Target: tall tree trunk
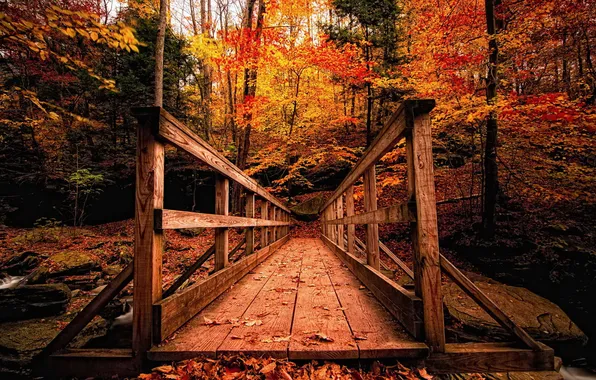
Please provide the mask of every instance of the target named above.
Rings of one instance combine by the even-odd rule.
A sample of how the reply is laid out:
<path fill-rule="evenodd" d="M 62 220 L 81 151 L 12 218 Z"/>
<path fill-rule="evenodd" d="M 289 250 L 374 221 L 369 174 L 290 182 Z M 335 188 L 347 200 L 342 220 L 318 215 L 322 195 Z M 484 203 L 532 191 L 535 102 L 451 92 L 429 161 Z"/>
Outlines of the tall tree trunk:
<path fill-rule="evenodd" d="M 160 0 L 160 6 L 158 30 L 155 48 L 155 74 L 154 106 L 163 107 L 163 83 L 164 61 L 164 57 L 165 37 L 167 25 L 167 16 L 169 5 L 168 0 Z"/>
<path fill-rule="evenodd" d="M 482 219 L 484 236 L 488 238 L 494 237 L 496 226 L 496 211 L 497 197 L 499 185 L 498 181 L 497 150 L 497 135 L 498 125 L 496 112 L 492 110 L 487 119 L 487 133 L 485 145 L 484 170 L 485 170 L 484 185 L 484 203 Z M 498 24 L 495 15 L 495 7 L 501 4 L 501 0 L 485 0 L 486 8 L 487 31 L 489 35 L 489 65 L 487 79 L 487 104 L 492 105 L 496 104 L 498 76 L 498 45 L 496 37 L 498 32 L 497 28 Z"/>
<path fill-rule="evenodd" d="M 367 91 L 366 128 L 366 146 L 368 147 L 372 142 L 372 117 L 373 99 L 373 95 L 371 83 L 367 81 L 366 87 Z M 370 55 L 369 32 L 368 27 L 365 27 L 365 39 L 367 43 L 365 49 L 365 55 L 367 63 L 367 70 L 371 70 L 369 63 L 371 59 Z"/>
<path fill-rule="evenodd" d="M 201 64 L 203 77 L 202 82 L 203 103 L 202 107 L 203 113 L 203 127 L 206 140 L 209 141 L 211 138 L 212 121 L 211 110 L 212 80 L 212 67 L 204 61 Z M 201 0 L 201 8 L 200 12 L 201 24 L 201 32 L 211 38 L 211 0 Z"/>

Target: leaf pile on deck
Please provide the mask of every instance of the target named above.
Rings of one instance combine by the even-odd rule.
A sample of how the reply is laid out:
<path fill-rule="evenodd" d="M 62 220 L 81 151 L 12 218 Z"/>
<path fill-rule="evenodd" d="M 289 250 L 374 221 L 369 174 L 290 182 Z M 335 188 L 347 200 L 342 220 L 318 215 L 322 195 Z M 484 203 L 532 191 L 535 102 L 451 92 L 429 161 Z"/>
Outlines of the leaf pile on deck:
<path fill-rule="evenodd" d="M 434 377 L 428 374 L 424 368 L 409 368 L 399 363 L 392 365 L 384 365 L 378 362 L 374 362 L 367 371 L 331 362 L 320 363 L 316 361 L 300 366 L 293 362 L 268 358 L 263 359 L 241 356 L 228 356 L 217 360 L 201 358 L 179 362 L 171 365 L 164 365 L 154 368 L 151 373 L 141 374 L 137 379 L 150 380 L 173 379 L 221 379 L 225 380 L 242 379 L 291 380 L 321 380 L 325 379 L 350 380 L 371 379 L 430 380 Z"/>

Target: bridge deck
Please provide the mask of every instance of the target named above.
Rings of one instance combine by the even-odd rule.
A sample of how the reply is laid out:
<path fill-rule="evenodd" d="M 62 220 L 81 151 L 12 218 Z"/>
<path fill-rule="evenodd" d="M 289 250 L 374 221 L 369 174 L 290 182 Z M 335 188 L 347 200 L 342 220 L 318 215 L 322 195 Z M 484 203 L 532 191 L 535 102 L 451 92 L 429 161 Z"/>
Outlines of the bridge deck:
<path fill-rule="evenodd" d="M 156 361 L 181 360 L 201 355 L 212 357 L 228 353 L 240 353 L 294 359 L 346 359 L 396 357 L 424 357 L 428 352 L 427 345 L 414 340 L 376 299 L 325 245 L 320 239 L 295 238 L 289 241 L 273 255 L 212 303 L 164 342 L 149 352 L 149 358 Z"/>

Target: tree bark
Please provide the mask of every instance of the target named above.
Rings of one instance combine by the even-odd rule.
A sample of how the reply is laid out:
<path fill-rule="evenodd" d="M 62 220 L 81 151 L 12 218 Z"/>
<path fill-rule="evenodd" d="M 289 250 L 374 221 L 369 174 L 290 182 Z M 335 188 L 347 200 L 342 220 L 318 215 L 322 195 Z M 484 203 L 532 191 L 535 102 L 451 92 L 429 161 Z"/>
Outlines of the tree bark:
<path fill-rule="evenodd" d="M 155 48 L 155 74 L 154 106 L 163 107 L 163 82 L 164 60 L 165 37 L 167 25 L 167 16 L 169 5 L 168 0 L 160 0 L 160 7 L 158 29 Z"/>
<path fill-rule="evenodd" d="M 497 154 L 497 141 L 498 121 L 496 111 L 491 111 L 488 117 L 486 126 L 487 132 L 485 146 L 484 169 L 485 169 L 484 198 L 484 203 L 482 219 L 484 236 L 488 238 L 494 237 L 496 226 L 496 211 L 497 197 L 499 185 L 498 180 L 498 168 L 496 160 Z M 498 56 L 499 52 L 496 37 L 498 24 L 495 15 L 495 6 L 499 6 L 502 0 L 485 0 L 486 8 L 487 31 L 489 35 L 489 65 L 487 79 L 487 93 L 486 91 L 487 104 L 492 105 L 496 104 L 498 76 L 497 78 L 498 64 Z"/>

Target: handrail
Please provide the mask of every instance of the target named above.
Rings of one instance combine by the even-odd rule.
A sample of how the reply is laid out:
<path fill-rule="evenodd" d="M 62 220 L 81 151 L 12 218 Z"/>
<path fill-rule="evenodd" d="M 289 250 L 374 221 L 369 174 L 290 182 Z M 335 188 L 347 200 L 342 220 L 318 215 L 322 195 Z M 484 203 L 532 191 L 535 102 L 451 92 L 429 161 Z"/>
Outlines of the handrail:
<path fill-rule="evenodd" d="M 284 203 L 271 194 L 264 188 L 210 145 L 194 133 L 172 115 L 164 109 L 160 107 L 136 107 L 132 109 L 132 114 L 139 119 L 144 118 L 152 118 L 159 120 L 158 124 L 153 126 L 153 133 L 160 138 L 194 156 L 204 162 L 220 174 L 238 183 L 248 190 L 254 193 L 285 211 L 290 212 Z"/>

